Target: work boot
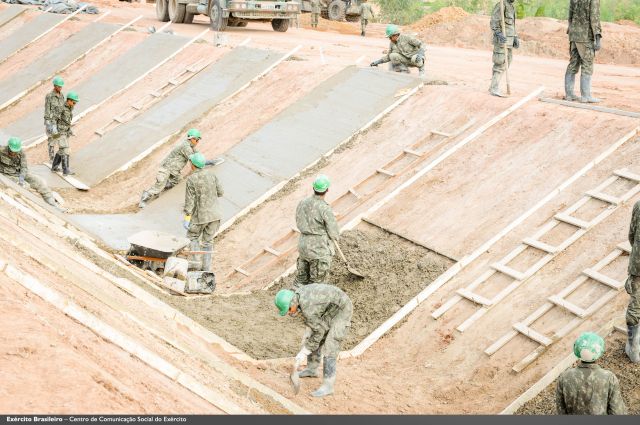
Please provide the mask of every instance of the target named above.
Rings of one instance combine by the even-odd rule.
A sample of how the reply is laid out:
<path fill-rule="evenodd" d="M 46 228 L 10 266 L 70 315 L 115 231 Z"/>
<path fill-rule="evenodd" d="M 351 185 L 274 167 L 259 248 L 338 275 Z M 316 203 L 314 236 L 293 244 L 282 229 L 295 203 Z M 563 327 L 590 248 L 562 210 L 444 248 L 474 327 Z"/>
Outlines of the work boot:
<path fill-rule="evenodd" d="M 365 37 L 365 32 L 363 29 L 361 32 L 361 36 L 364 37 Z"/>
<path fill-rule="evenodd" d="M 629 358 L 633 363 L 640 363 L 640 325 L 633 326 L 627 325 L 628 331 L 628 338 L 627 342 L 625 346 L 625 352 Z"/>
<path fill-rule="evenodd" d="M 320 350 L 316 350 L 307 356 L 307 364 L 306 368 L 299 372 L 299 377 L 301 378 L 314 377 L 318 377 L 318 368 L 320 361 Z"/>
<path fill-rule="evenodd" d="M 321 386 L 315 391 L 311 393 L 312 396 L 317 397 L 322 397 L 333 394 L 334 390 L 334 386 L 336 377 L 336 357 L 324 357 L 323 362 L 323 381 Z"/>
<path fill-rule="evenodd" d="M 60 171 L 60 165 L 62 161 L 62 156 L 58 153 L 56 153 L 52 162 L 51 171 L 54 172 Z"/>
<path fill-rule="evenodd" d="M 581 97 L 580 101 L 583 103 L 599 103 L 600 99 L 591 96 L 591 75 L 585 75 L 581 73 L 580 80 L 580 85 Z"/>
<path fill-rule="evenodd" d="M 62 155 L 62 161 L 63 175 L 66 176 L 70 175 L 74 175 L 75 173 L 70 170 L 69 166 L 70 156 L 68 155 Z"/>
<path fill-rule="evenodd" d="M 202 260 L 202 256 L 199 254 L 191 254 L 190 257 L 189 264 L 188 268 L 192 270 L 201 270 Z M 190 251 L 200 251 L 200 246 L 199 241 L 191 241 L 190 246 Z"/>
<path fill-rule="evenodd" d="M 58 205 L 53 195 L 51 194 L 49 194 L 49 195 L 43 198 L 47 204 L 52 205 L 50 206 L 58 207 Z"/>
<path fill-rule="evenodd" d="M 207 243 L 203 243 L 201 247 L 202 251 L 206 251 L 209 253 L 203 254 L 202 259 L 202 271 L 207 271 L 207 272 L 211 270 L 212 256 L 212 244 Z"/>
<path fill-rule="evenodd" d="M 48 146 L 49 161 L 53 164 L 53 163 L 55 156 L 55 147 L 53 146 Z"/>
<path fill-rule="evenodd" d="M 402 64 L 403 63 L 399 63 L 397 64 L 392 64 L 392 68 L 394 72 L 405 73 L 410 73 L 406 65 Z"/>
<path fill-rule="evenodd" d="M 424 65 L 420 67 L 419 68 L 419 77 L 424 79 L 426 76 L 425 66 Z"/>
<path fill-rule="evenodd" d="M 490 87 L 489 92 L 491 95 L 499 97 L 503 97 L 504 96 L 500 94 L 499 90 L 499 86 L 501 78 L 501 73 L 499 72 L 494 71 L 492 75 L 492 79 Z"/>
<path fill-rule="evenodd" d="M 150 196 L 147 191 L 143 191 L 138 207 L 141 209 L 145 207 L 146 206 L 146 202 L 150 199 Z"/>
<path fill-rule="evenodd" d="M 575 74 L 568 72 L 565 75 L 565 95 L 564 100 L 571 101 L 576 101 L 581 100 L 574 94 L 575 80 Z"/>

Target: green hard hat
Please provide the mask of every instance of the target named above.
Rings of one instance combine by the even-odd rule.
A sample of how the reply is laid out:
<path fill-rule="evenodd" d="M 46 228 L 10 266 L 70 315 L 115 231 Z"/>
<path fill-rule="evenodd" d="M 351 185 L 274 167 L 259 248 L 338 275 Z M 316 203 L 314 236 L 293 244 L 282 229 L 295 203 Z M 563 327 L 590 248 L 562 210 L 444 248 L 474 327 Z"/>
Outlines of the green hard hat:
<path fill-rule="evenodd" d="M 315 179 L 313 183 L 313 190 L 319 193 L 323 193 L 326 192 L 330 185 L 330 183 L 329 179 L 326 175 L 320 174 Z"/>
<path fill-rule="evenodd" d="M 189 156 L 189 158 L 191 162 L 194 166 L 198 168 L 202 168 L 205 166 L 206 160 L 203 154 L 199 152 L 197 152 Z"/>
<path fill-rule="evenodd" d="M 64 82 L 62 78 L 59 76 L 55 76 L 53 80 L 53 85 L 55 86 L 62 87 L 64 86 Z"/>
<path fill-rule="evenodd" d="M 286 289 L 282 289 L 276 294 L 274 302 L 279 311 L 280 316 L 285 316 L 289 309 L 291 301 L 294 296 L 294 292 L 290 290 Z"/>
<path fill-rule="evenodd" d="M 199 139 L 201 138 L 201 134 L 200 131 L 194 128 L 191 128 L 187 133 L 187 138 L 194 138 Z"/>
<path fill-rule="evenodd" d="M 385 33 L 386 33 L 386 37 L 388 38 L 396 34 L 400 34 L 400 30 L 399 27 L 393 24 L 388 24 L 390 25 L 387 25 Z"/>
<path fill-rule="evenodd" d="M 73 91 L 69 91 L 66 97 L 67 101 L 68 100 L 70 99 L 76 102 L 80 101 L 79 100 L 79 97 L 77 93 Z"/>
<path fill-rule="evenodd" d="M 605 343 L 602 337 L 595 333 L 591 332 L 585 332 L 577 338 L 574 344 L 574 355 L 584 362 L 594 362 L 601 357 L 605 350 Z"/>
<path fill-rule="evenodd" d="M 22 140 L 17 137 L 10 137 L 8 141 L 8 146 L 11 151 L 16 153 L 21 151 L 22 147 Z"/>

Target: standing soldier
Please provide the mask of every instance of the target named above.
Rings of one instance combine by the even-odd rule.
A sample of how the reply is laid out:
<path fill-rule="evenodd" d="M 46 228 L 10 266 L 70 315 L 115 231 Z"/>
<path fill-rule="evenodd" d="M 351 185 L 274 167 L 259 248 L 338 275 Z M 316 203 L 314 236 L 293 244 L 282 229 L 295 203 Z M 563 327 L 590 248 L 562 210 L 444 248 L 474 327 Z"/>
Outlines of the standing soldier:
<path fill-rule="evenodd" d="M 626 312 L 626 319 L 628 334 L 628 339 L 625 347 L 625 351 L 630 360 L 634 363 L 640 363 L 640 256 L 640 200 L 634 205 L 633 209 L 628 238 L 632 248 L 629 260 L 628 271 L 628 277 L 625 284 L 625 289 L 630 296 L 630 300 Z"/>
<path fill-rule="evenodd" d="M 310 395 L 320 397 L 333 394 L 336 375 L 336 365 L 341 343 L 349 331 L 353 309 L 351 300 L 342 290 L 332 285 L 322 284 L 310 284 L 292 291 L 285 289 L 279 291 L 275 297 L 275 304 L 279 311 L 280 317 L 288 314 L 294 318 L 300 312 L 308 329 L 306 338 L 300 351 L 296 356 L 296 361 L 300 363 L 307 359 L 307 367 L 299 373 L 299 377 L 317 377 L 321 354 L 323 354 L 323 381 L 321 386 Z"/>
<path fill-rule="evenodd" d="M 318 175 L 313 183 L 314 194 L 299 203 L 296 210 L 296 222 L 300 235 L 298 245 L 297 273 L 294 283 L 295 287 L 312 283 L 326 282 L 335 250 L 331 241 L 338 241 L 339 235 L 339 229 L 332 209 L 324 200 L 330 184 L 328 177 L 324 175 Z"/>
<path fill-rule="evenodd" d="M 595 54 L 601 47 L 601 29 L 599 0 L 570 0 L 567 32 L 569 36 L 570 50 L 570 60 L 565 75 L 565 100 L 574 101 L 579 100 L 584 103 L 596 103 L 600 100 L 591 96 L 591 77 L 593 73 L 593 63 Z M 581 98 L 574 96 L 575 76 L 581 68 L 580 83 Z"/>
<path fill-rule="evenodd" d="M 580 335 L 574 344 L 574 353 L 580 360 L 577 367 L 566 370 L 558 378 L 556 390 L 556 405 L 558 414 L 571 415 L 621 415 L 626 414 L 626 407 L 622 398 L 617 377 L 610 371 L 602 368 L 595 363 L 605 351 L 605 342 L 598 334 L 587 332 Z"/>
<path fill-rule="evenodd" d="M 376 67 L 383 63 L 391 62 L 394 71 L 398 72 L 409 73 L 408 67 L 419 67 L 419 77 L 425 77 L 425 50 L 421 41 L 408 35 L 400 35 L 400 29 L 395 25 L 391 24 L 386 27 L 386 35 L 390 40 L 390 44 L 388 52 L 384 57 L 371 63 L 370 66 Z"/>
<path fill-rule="evenodd" d="M 374 15 L 370 4 L 366 0 L 362 0 L 360 7 L 361 34 L 364 38 L 366 31 L 366 27 L 369 21 L 373 19 Z"/>
<path fill-rule="evenodd" d="M 220 226 L 222 216 L 218 202 L 218 198 L 223 196 L 224 192 L 220 182 L 212 171 L 204 168 L 207 162 L 201 153 L 197 152 L 189 156 L 192 174 L 187 178 L 186 185 L 184 211 L 185 216 L 183 225 L 187 230 L 187 237 L 191 240 L 190 251 L 199 251 L 201 246 L 203 251 L 209 252 L 202 256 L 202 271 L 210 271 L 211 266 L 214 237 Z"/>
<path fill-rule="evenodd" d="M 57 134 L 54 138 L 55 141 L 58 145 L 58 152 L 55 154 L 51 169 L 53 171 L 59 171 L 60 165 L 62 165 L 63 173 L 65 176 L 74 174 L 70 169 L 69 160 L 70 156 L 69 139 L 73 134 L 71 128 L 73 117 L 73 109 L 75 105 L 79 100 L 78 94 L 72 91 L 67 94 L 65 102 L 56 120 Z"/>
<path fill-rule="evenodd" d="M 489 91 L 491 95 L 502 97 L 499 91 L 499 87 L 502 75 L 505 71 L 512 63 L 512 51 L 519 48 L 519 40 L 516 29 L 516 17 L 514 3 L 515 0 L 500 0 L 494 7 L 490 22 L 490 27 L 493 34 L 493 68 L 491 85 Z M 504 33 L 502 25 L 504 19 Z M 501 9 L 503 13 L 501 16 Z"/>
<path fill-rule="evenodd" d="M 311 27 L 315 29 L 315 28 L 319 27 L 318 26 L 319 17 L 321 13 L 321 9 L 320 0 L 311 0 Z"/>
<path fill-rule="evenodd" d="M 55 151 L 55 137 L 58 133 L 57 126 L 57 117 L 61 114 L 65 99 L 62 93 L 62 89 L 64 82 L 62 78 L 57 75 L 53 80 L 53 90 L 47 94 L 45 98 L 44 117 L 45 131 L 48 141 L 48 147 L 49 161 L 53 164 Z"/>
<path fill-rule="evenodd" d="M 30 187 L 37 191 L 48 204 L 57 207 L 57 205 L 51 191 L 43 179 L 38 176 L 31 174 L 28 169 L 26 154 L 22 148 L 22 143 L 20 139 L 16 137 L 11 137 L 8 141 L 8 146 L 0 148 L 0 173 L 7 176 L 12 180 L 16 182 L 23 187 Z"/>

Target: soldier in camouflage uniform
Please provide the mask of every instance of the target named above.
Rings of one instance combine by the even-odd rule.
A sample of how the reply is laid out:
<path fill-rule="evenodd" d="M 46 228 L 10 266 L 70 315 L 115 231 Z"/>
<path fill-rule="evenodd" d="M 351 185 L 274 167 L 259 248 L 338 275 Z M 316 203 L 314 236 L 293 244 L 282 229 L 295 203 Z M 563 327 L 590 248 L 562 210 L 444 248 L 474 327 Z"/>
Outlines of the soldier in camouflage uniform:
<path fill-rule="evenodd" d="M 316 397 L 322 397 L 333 393 L 336 376 L 336 364 L 341 344 L 349 331 L 353 309 L 352 301 L 342 290 L 332 285 L 319 283 L 303 286 L 294 291 L 283 289 L 276 294 L 275 303 L 281 316 L 288 314 L 295 317 L 300 312 L 307 327 L 306 338 L 300 351 L 296 356 L 297 363 L 301 363 L 307 360 L 307 367 L 299 373 L 299 377 L 317 377 L 321 354 L 323 354 L 323 384 L 311 394 Z"/>
<path fill-rule="evenodd" d="M 493 62 L 492 79 L 489 94 L 496 96 L 502 96 L 499 91 L 499 85 L 506 68 L 512 64 L 513 49 L 518 49 L 520 44 L 516 29 L 516 16 L 514 4 L 514 0 L 505 0 L 502 6 L 499 1 L 494 7 L 490 22 L 490 27 L 493 34 Z M 504 34 L 502 28 L 502 22 L 503 18 L 505 26 Z M 503 6 L 503 16 L 501 16 L 501 9 Z"/>
<path fill-rule="evenodd" d="M 574 342 L 574 353 L 580 360 L 578 366 L 564 371 L 557 380 L 556 397 L 557 414 L 582 415 L 622 415 L 627 413 L 625 405 L 621 395 L 619 383 L 617 377 L 611 372 L 598 366 L 595 362 L 604 353 L 605 347 L 604 341 L 599 335 L 590 332 L 585 332 Z"/>
<path fill-rule="evenodd" d="M 628 331 L 628 339 L 624 350 L 632 362 L 636 363 L 640 362 L 640 201 L 634 205 L 632 215 L 628 237 L 632 249 L 629 258 L 628 273 L 628 277 L 625 284 L 625 289 L 630 296 L 630 300 L 626 312 L 626 320 Z"/>
<path fill-rule="evenodd" d="M 383 63 L 391 62 L 394 71 L 398 72 L 409 73 L 408 67 L 419 67 L 419 77 L 425 77 L 425 50 L 421 41 L 408 35 L 400 34 L 399 28 L 395 25 L 389 24 L 386 29 L 386 35 L 390 40 L 390 45 L 387 54 L 382 58 L 371 63 L 370 66 L 375 67 Z"/>
<path fill-rule="evenodd" d="M 579 100 L 584 103 L 596 103 L 600 100 L 591 96 L 591 77 L 593 73 L 593 65 L 595 54 L 601 47 L 601 40 L 602 36 L 600 18 L 600 9 L 599 0 L 571 0 L 569 6 L 568 27 L 567 32 L 569 36 L 570 50 L 570 61 L 565 74 L 565 100 L 574 101 Z M 581 68 L 580 84 L 581 98 L 574 96 L 575 76 Z"/>
<path fill-rule="evenodd" d="M 65 99 L 64 95 L 62 93 L 62 88 L 65 82 L 58 76 L 53 79 L 53 90 L 47 94 L 45 98 L 44 115 L 45 132 L 48 140 L 48 147 L 49 161 L 53 164 L 55 153 L 55 149 L 56 141 L 55 137 L 58 133 L 57 124 L 57 118 L 60 114 L 64 105 Z"/>
<path fill-rule="evenodd" d="M 65 176 L 74 174 L 70 169 L 70 158 L 69 139 L 73 134 L 71 129 L 73 117 L 73 109 L 79 98 L 76 92 L 69 92 L 66 97 L 66 101 L 63 106 L 59 114 L 56 118 L 57 133 L 54 137 L 54 141 L 58 146 L 58 150 L 55 154 L 51 169 L 53 171 L 59 171 L 60 165 L 62 165 L 63 173 Z"/>
<path fill-rule="evenodd" d="M 32 188 L 37 191 L 48 204 L 57 207 L 57 205 L 51 191 L 44 180 L 41 177 L 31 174 L 28 169 L 26 154 L 22 148 L 22 143 L 20 139 L 16 137 L 11 137 L 8 142 L 8 146 L 0 147 L 0 173 L 8 177 L 12 180 L 16 182 L 21 186 L 27 188 Z"/>
<path fill-rule="evenodd" d="M 222 216 L 218 202 L 218 198 L 223 196 L 224 192 L 222 186 L 214 173 L 209 169 L 204 168 L 207 162 L 205 158 L 201 153 L 197 152 L 190 156 L 192 174 L 187 178 L 186 185 L 184 211 L 185 217 L 184 226 L 187 230 L 187 236 L 191 241 L 190 251 L 199 251 L 201 246 L 203 251 L 209 252 L 202 256 L 202 270 L 210 272 L 214 237 L 220 226 Z"/>
<path fill-rule="evenodd" d="M 366 28 L 369 21 L 373 19 L 374 15 L 370 4 L 366 0 L 362 0 L 360 7 L 361 36 L 365 37 L 366 33 Z"/>
<path fill-rule="evenodd" d="M 296 222 L 300 235 L 298 245 L 297 273 L 294 284 L 296 287 L 313 283 L 326 282 L 331 264 L 332 257 L 335 253 L 332 241 L 337 241 L 339 237 L 339 229 L 333 211 L 324 199 L 329 187 L 329 179 L 323 175 L 319 175 L 313 182 L 314 195 L 310 196 L 299 203 L 296 210 Z"/>
<path fill-rule="evenodd" d="M 321 13 L 321 9 L 320 0 L 311 0 L 311 26 L 312 28 L 316 28 L 318 27 L 319 17 Z"/>

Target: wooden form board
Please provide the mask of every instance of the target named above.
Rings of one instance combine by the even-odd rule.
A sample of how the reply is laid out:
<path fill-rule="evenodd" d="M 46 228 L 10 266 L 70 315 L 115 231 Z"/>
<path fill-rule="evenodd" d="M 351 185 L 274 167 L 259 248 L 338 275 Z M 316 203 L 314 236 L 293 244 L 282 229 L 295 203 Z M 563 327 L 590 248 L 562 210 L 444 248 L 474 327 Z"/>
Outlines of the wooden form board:
<path fill-rule="evenodd" d="M 606 113 L 635 118 L 640 118 L 640 113 L 638 112 L 626 111 L 618 109 L 605 107 L 587 103 L 574 102 L 551 98 L 542 97 L 538 99 L 543 102 L 556 104 L 573 108 L 583 109 L 590 110 L 598 112 Z"/>

